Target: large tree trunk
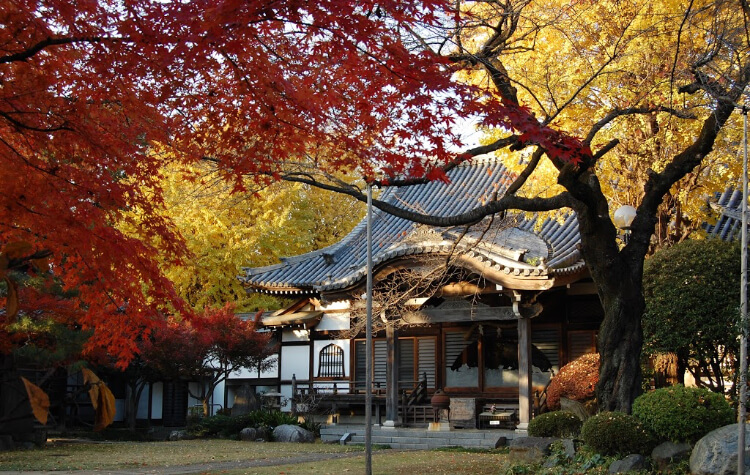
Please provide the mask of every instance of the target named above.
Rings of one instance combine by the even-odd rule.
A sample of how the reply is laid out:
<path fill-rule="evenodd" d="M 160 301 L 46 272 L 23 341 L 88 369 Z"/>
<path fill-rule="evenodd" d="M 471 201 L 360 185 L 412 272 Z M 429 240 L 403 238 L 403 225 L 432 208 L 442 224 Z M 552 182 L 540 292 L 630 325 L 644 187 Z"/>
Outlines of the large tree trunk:
<path fill-rule="evenodd" d="M 634 399 L 640 394 L 642 375 L 640 358 L 643 339 L 641 320 L 645 305 L 639 278 L 635 283 L 631 279 L 614 277 L 622 283 L 616 289 L 601 297 L 605 312 L 605 316 L 600 328 L 599 339 L 599 350 L 601 363 L 597 393 L 597 397 L 600 411 L 619 411 L 630 413 Z"/>
<path fill-rule="evenodd" d="M 650 238 L 650 233 L 632 237 L 630 243 L 621 248 L 618 242 L 617 231 L 609 217 L 609 206 L 599 186 L 598 179 L 590 173 L 575 176 L 575 181 L 563 173 L 561 182 L 583 199 L 574 206 L 578 219 L 581 236 L 581 250 L 596 285 L 598 294 L 604 310 L 604 319 L 600 327 L 599 339 L 600 371 L 596 393 L 600 411 L 618 411 L 630 413 L 634 399 L 640 394 L 642 374 L 640 361 L 643 338 L 641 321 L 645 308 L 642 279 L 644 258 Z"/>

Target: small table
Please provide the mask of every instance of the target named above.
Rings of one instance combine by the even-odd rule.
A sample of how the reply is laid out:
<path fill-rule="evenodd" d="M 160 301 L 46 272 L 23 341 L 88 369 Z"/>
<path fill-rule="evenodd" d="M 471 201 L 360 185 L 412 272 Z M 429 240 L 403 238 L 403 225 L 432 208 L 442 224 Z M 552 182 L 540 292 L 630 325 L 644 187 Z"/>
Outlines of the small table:
<path fill-rule="evenodd" d="M 480 428 L 513 428 L 515 421 L 515 412 L 500 411 L 496 412 L 483 412 L 479 414 L 479 424 Z"/>

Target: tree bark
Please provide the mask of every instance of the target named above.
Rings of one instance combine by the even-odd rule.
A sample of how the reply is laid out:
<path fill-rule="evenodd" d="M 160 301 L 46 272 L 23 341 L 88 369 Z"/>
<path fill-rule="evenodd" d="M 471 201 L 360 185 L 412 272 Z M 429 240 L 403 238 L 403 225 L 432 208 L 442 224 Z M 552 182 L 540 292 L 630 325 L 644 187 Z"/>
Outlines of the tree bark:
<path fill-rule="evenodd" d="M 578 218 L 582 253 L 597 287 L 597 291 L 604 310 L 604 318 L 600 328 L 598 339 L 600 362 L 599 380 L 596 391 L 599 411 L 618 411 L 630 413 L 633 401 L 641 392 L 642 371 L 640 361 L 643 338 L 641 321 L 645 308 L 642 277 L 644 259 L 651 233 L 633 236 L 630 242 L 621 248 L 618 243 L 617 231 L 609 217 L 609 206 L 595 175 L 589 172 L 573 173 L 563 170 L 561 174 L 561 182 L 577 200 L 574 206 Z"/>
<path fill-rule="evenodd" d="M 597 398 L 600 411 L 619 411 L 631 413 L 632 403 L 641 391 L 642 372 L 640 362 L 641 349 L 643 340 L 641 320 L 645 307 L 642 291 L 642 286 L 626 277 L 617 291 L 609 293 L 602 299 L 605 311 L 605 316 L 600 328 L 599 338 L 600 368 L 599 382 L 597 386 Z M 621 277 L 613 276 L 613 280 Z"/>

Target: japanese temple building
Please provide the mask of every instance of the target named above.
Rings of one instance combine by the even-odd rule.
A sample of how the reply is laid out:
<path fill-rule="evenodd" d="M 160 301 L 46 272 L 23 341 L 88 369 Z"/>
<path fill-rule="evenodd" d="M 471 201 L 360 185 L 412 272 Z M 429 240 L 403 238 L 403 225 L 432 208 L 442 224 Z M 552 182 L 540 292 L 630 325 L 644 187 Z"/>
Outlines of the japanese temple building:
<path fill-rule="evenodd" d="M 384 408 L 385 426 L 417 422 L 417 406 L 429 407 L 429 397 L 440 388 L 448 397 L 475 401 L 480 408 L 490 404 L 516 407 L 519 427 L 523 429 L 532 416 L 535 393 L 542 392 L 550 378 L 563 364 L 596 348 L 596 332 L 604 314 L 579 249 L 578 223 L 571 213 L 544 218 L 522 213 L 487 218 L 470 227 L 441 228 L 421 225 L 376 210 L 373 217 L 374 295 L 385 295 L 386 289 L 405 292 L 398 309 L 386 306 L 374 317 L 377 323 L 372 350 L 376 409 Z M 363 414 L 366 355 L 364 334 L 353 325 L 355 315 L 361 315 L 366 284 L 367 262 L 366 220 L 362 221 L 341 241 L 325 249 L 285 259 L 278 265 L 247 269 L 241 278 L 248 290 L 296 299 L 297 303 L 263 318 L 264 326 L 276 333 L 279 347 L 276 369 L 261 375 L 246 371 L 228 380 L 224 400 L 231 406 L 232 395 L 240 385 L 281 393 L 286 401 L 297 401 L 300 393 L 324 394 L 338 421 L 355 420 Z M 513 177 L 498 160 L 486 159 L 463 164 L 448 172 L 449 183 L 438 181 L 406 187 L 382 189 L 379 200 L 438 217 L 463 213 L 487 201 L 494 193 L 502 193 Z M 422 276 L 439 267 L 438 276 L 412 285 L 404 281 L 405 269 Z M 389 312 L 398 313 L 398 325 L 393 317 Z"/>

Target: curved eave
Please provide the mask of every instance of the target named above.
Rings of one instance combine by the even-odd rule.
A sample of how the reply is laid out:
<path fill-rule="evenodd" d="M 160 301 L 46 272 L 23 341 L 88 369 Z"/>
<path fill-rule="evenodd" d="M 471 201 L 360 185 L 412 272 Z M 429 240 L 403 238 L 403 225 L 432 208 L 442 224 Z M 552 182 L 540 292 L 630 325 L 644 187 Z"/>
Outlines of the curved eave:
<path fill-rule="evenodd" d="M 496 284 L 509 288 L 521 290 L 546 289 L 554 287 L 561 280 L 569 281 L 585 274 L 587 270 L 585 264 L 580 258 L 580 252 L 573 255 L 571 264 L 555 268 L 515 261 L 485 249 L 464 250 L 456 259 L 456 264 Z M 310 295 L 334 292 L 346 292 L 360 287 L 366 278 L 366 266 L 361 266 L 336 279 L 322 282 L 304 282 L 292 287 L 289 283 L 271 282 L 253 282 L 250 275 L 244 279 L 246 287 L 251 291 L 275 295 Z M 443 258 L 456 250 L 451 242 L 432 242 L 414 246 L 397 248 L 378 255 L 373 264 L 376 269 L 404 267 L 401 262 L 414 264 L 417 259 L 432 256 L 436 258 Z"/>
<path fill-rule="evenodd" d="M 280 296 L 313 296 L 319 293 L 313 289 L 305 288 L 300 288 L 284 286 L 275 286 L 271 284 L 268 285 L 244 282 L 244 286 L 247 292 L 261 293 L 264 294 Z"/>
<path fill-rule="evenodd" d="M 263 318 L 262 323 L 264 327 L 273 328 L 280 328 L 296 326 L 301 326 L 307 328 L 311 328 L 317 325 L 323 317 L 323 311 L 304 311 L 287 314 L 267 316 Z"/>

